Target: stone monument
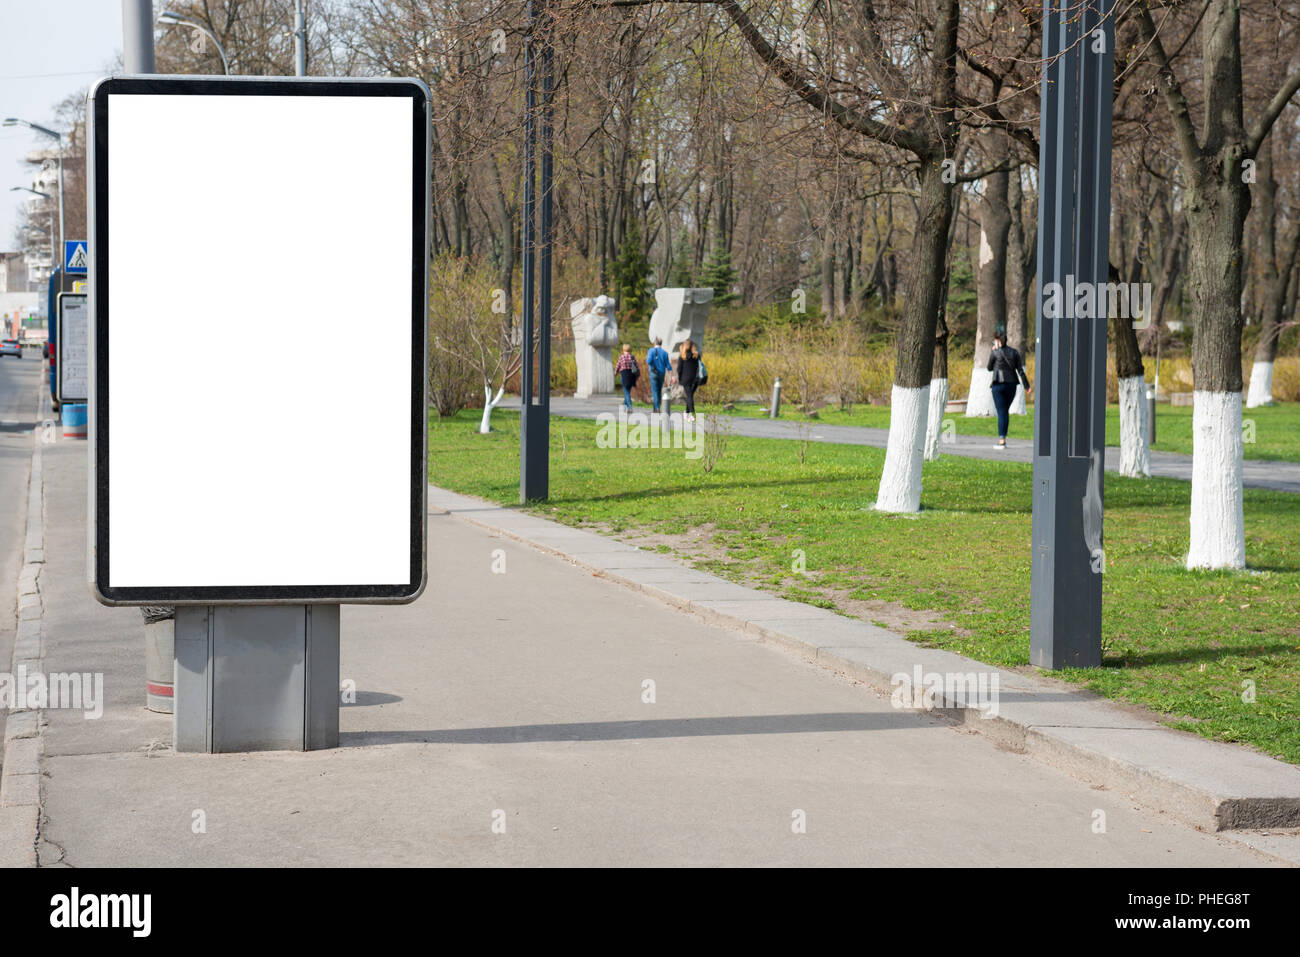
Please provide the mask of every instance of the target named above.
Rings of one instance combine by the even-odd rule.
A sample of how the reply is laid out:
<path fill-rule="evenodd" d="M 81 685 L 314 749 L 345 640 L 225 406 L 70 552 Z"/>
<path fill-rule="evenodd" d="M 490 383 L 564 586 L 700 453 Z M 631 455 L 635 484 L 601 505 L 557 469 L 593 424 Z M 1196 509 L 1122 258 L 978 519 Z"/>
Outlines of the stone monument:
<path fill-rule="evenodd" d="M 689 338 L 702 354 L 704 330 L 714 292 L 713 288 L 660 288 L 655 291 L 656 307 L 651 317 L 649 327 L 649 339 L 652 344 L 660 337 L 670 357 L 672 372 L 676 374 L 680 345 Z M 671 387 L 665 383 L 665 391 L 671 400 L 684 399 L 685 391 L 673 378 Z"/>
<path fill-rule="evenodd" d="M 714 292 L 713 288 L 660 288 L 655 291 L 656 307 L 651 317 L 649 327 L 649 341 L 653 344 L 656 338 L 662 338 L 664 347 L 675 361 L 680 344 L 689 338 L 702 353 L 703 335 Z"/>
<path fill-rule="evenodd" d="M 602 295 L 594 298 L 585 298 L 573 302 L 570 307 L 577 375 L 576 396 L 583 398 L 596 394 L 612 394 L 615 390 L 612 350 L 618 343 L 618 330 L 614 312 L 615 301 L 610 297 Z"/>

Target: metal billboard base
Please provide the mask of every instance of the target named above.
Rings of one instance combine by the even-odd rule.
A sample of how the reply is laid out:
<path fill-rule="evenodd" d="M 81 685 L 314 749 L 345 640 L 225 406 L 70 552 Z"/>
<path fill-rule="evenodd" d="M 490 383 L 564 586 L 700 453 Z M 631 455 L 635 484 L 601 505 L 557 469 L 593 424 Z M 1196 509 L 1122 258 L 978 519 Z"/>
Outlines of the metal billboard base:
<path fill-rule="evenodd" d="M 317 750 L 339 746 L 339 663 L 340 607 L 337 603 L 306 605 L 225 605 L 176 607 L 175 620 L 175 696 L 173 738 L 175 751 L 213 753 L 270 750 Z"/>

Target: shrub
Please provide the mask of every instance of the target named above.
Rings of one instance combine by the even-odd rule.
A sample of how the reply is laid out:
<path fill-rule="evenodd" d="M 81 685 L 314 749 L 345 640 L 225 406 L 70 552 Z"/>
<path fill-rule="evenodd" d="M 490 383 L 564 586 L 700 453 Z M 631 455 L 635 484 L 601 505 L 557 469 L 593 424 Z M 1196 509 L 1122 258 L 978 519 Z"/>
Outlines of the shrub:
<path fill-rule="evenodd" d="M 553 352 L 551 362 L 550 387 L 553 393 L 574 393 L 576 389 L 576 360 L 571 350 L 567 353 L 557 354 Z"/>
<path fill-rule="evenodd" d="M 501 387 L 519 367 L 521 352 L 514 340 L 514 318 L 507 311 L 495 311 L 497 300 L 495 277 L 486 267 L 444 253 L 430 262 L 429 319 L 429 383 L 431 402 L 440 415 L 449 415 L 468 405 L 483 407 L 483 401 L 476 398 L 486 389 Z"/>
<path fill-rule="evenodd" d="M 1300 357 L 1293 356 L 1285 357 L 1279 356 L 1275 361 L 1272 385 L 1272 394 L 1275 401 L 1300 401 Z"/>

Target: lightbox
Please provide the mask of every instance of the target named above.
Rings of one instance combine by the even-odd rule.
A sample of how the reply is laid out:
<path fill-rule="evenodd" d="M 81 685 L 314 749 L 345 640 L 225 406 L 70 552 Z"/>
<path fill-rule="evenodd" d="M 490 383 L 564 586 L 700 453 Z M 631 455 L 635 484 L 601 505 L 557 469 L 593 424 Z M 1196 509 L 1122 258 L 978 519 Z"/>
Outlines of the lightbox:
<path fill-rule="evenodd" d="M 90 578 L 97 597 L 106 604 L 410 601 L 419 596 L 425 579 L 427 401 L 426 380 L 429 90 L 417 80 L 118 77 L 100 81 L 91 92 L 90 234 L 91 388 Z"/>

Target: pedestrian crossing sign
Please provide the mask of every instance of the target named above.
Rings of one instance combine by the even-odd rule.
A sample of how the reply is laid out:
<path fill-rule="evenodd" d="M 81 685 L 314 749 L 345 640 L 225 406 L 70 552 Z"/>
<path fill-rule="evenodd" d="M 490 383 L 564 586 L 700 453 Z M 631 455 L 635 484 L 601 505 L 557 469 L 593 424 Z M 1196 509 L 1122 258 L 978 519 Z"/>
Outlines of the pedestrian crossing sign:
<path fill-rule="evenodd" d="M 65 241 L 64 269 L 65 273 L 78 273 L 85 274 L 88 270 L 88 259 L 87 244 L 85 240 Z"/>

